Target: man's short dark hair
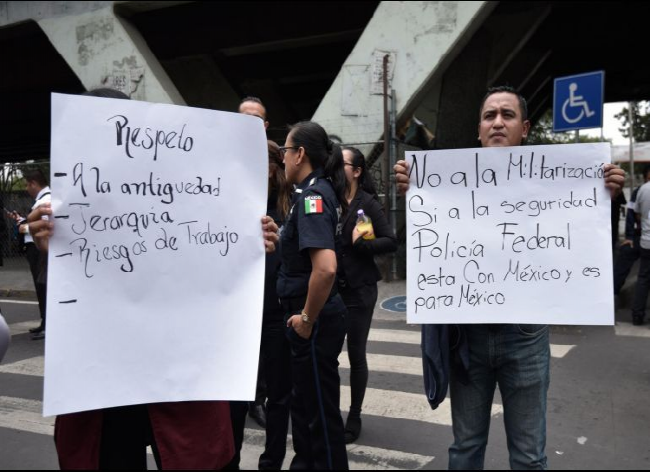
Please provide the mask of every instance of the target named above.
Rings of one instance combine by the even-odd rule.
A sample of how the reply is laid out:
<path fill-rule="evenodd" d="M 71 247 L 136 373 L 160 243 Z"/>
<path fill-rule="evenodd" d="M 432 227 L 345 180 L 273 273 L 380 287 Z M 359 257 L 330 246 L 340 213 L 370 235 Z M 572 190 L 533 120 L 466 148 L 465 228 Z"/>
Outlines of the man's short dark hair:
<path fill-rule="evenodd" d="M 87 96 L 98 97 L 102 98 L 125 99 L 130 99 L 130 97 L 121 91 L 109 88 L 97 88 L 90 90 L 83 93 L 80 95 Z"/>
<path fill-rule="evenodd" d="M 42 188 L 47 187 L 48 183 L 47 179 L 44 174 L 40 168 L 33 168 L 22 171 L 25 181 L 34 182 Z"/>
<path fill-rule="evenodd" d="M 260 98 L 253 96 L 249 96 L 245 97 L 241 100 L 240 105 L 246 102 L 252 102 L 260 104 L 260 105 L 266 109 L 266 108 Z"/>
<path fill-rule="evenodd" d="M 513 88 L 512 86 L 503 85 L 489 88 L 481 103 L 479 111 L 479 117 L 480 117 L 485 103 L 489 96 L 496 93 L 510 93 L 516 95 L 518 99 L 521 113 L 522 115 L 522 121 L 528 120 L 528 114 L 527 103 L 524 97 Z"/>

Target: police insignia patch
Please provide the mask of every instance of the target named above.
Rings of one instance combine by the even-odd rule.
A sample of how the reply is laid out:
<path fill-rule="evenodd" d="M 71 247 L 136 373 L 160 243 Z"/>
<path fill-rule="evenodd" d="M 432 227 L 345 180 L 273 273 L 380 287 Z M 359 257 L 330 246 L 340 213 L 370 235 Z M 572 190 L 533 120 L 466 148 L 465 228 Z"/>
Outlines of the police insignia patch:
<path fill-rule="evenodd" d="M 313 196 L 307 196 L 304 201 L 305 205 L 305 214 L 318 214 L 323 212 L 323 201 L 321 196 L 315 195 Z"/>

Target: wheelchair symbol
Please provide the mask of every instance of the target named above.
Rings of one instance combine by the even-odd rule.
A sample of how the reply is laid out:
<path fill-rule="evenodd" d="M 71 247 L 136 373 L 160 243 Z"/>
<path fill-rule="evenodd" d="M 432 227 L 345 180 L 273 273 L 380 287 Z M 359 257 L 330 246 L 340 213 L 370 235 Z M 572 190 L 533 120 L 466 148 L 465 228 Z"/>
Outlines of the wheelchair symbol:
<path fill-rule="evenodd" d="M 581 120 L 585 115 L 588 119 L 596 113 L 590 110 L 588 104 L 582 96 L 574 94 L 577 90 L 578 86 L 575 82 L 569 85 L 569 98 L 564 103 L 562 107 L 562 115 L 565 121 L 570 124 L 574 124 Z M 567 114 L 567 108 L 571 110 L 571 114 L 576 117 L 570 118 Z M 575 109 L 579 108 L 579 113 L 575 116 Z"/>

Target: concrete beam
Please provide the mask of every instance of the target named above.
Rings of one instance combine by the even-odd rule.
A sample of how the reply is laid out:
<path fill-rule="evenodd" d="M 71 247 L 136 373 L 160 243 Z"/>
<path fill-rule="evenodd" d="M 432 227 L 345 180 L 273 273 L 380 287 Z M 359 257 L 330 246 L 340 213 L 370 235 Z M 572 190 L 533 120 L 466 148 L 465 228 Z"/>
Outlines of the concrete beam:
<path fill-rule="evenodd" d="M 485 29 L 481 29 L 466 46 L 463 51 L 447 69 L 443 77 L 438 111 L 440 118 L 435 129 L 436 146 L 443 149 L 468 148 L 481 146 L 478 141 L 479 105 L 481 100 L 485 93 L 489 66 L 488 59 L 492 42 L 492 37 Z"/>
<path fill-rule="evenodd" d="M 508 25 L 511 27 L 507 29 L 509 33 L 497 47 L 493 48 L 490 64 L 495 70 L 491 71 L 487 86 L 493 86 L 515 59 L 522 52 L 529 42 L 549 16 L 552 10 L 552 6 L 547 5 L 537 10 L 528 12 L 520 18 L 515 21 L 509 19 Z M 517 25 L 519 30 L 524 30 L 518 34 L 512 30 L 511 24 Z M 507 58 L 503 58 L 503 51 L 508 51 Z M 511 43 L 506 44 L 507 39 Z"/>
<path fill-rule="evenodd" d="M 357 30 L 350 30 L 338 32 L 298 38 L 269 41 L 261 43 L 235 47 L 220 49 L 219 53 L 227 57 L 274 52 L 291 49 L 304 48 L 348 41 L 358 37 L 361 31 Z"/>
<path fill-rule="evenodd" d="M 126 20 L 115 15 L 111 1 L 110 6 L 100 9 L 72 15 L 51 17 L 39 19 L 38 23 L 56 49 L 87 89 L 105 86 L 120 89 L 134 99 L 159 103 L 185 104 L 184 100 L 138 31 Z"/>
<path fill-rule="evenodd" d="M 430 1 L 408 2 L 392 2 L 382 1 L 313 117 L 317 121 L 322 124 L 329 133 L 339 135 L 344 142 L 366 142 L 378 140 L 383 133 L 383 95 L 371 93 L 374 61 L 380 60 L 383 51 L 390 52 L 395 60 L 391 87 L 396 91 L 396 105 L 398 116 L 412 113 L 424 97 L 436 89 L 435 83 L 440 80 L 447 66 L 493 9 L 496 2 L 434 2 Z"/>
<path fill-rule="evenodd" d="M 47 18 L 57 18 L 91 12 L 111 7 L 113 3 L 112 1 L 83 1 L 79 2 L 75 1 L 6 1 L 0 3 L 0 27 L 9 25 L 29 20 L 39 20 Z"/>
<path fill-rule="evenodd" d="M 240 96 L 232 88 L 211 56 L 205 55 L 188 56 L 164 61 L 164 65 L 174 83 L 176 84 L 189 106 L 195 106 L 217 110 L 236 111 L 240 103 Z"/>

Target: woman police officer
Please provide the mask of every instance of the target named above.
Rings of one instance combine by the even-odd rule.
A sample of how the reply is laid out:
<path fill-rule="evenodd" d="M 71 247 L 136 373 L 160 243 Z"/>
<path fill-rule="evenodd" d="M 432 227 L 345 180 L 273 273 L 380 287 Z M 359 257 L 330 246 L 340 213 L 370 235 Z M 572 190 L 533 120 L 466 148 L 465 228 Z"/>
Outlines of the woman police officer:
<path fill-rule="evenodd" d="M 299 122 L 291 128 L 283 150 L 287 181 L 296 186 L 291 209 L 281 232 L 280 247 L 282 262 L 278 280 L 277 290 L 287 317 L 287 336 L 290 342 L 293 391 L 291 410 L 294 449 L 296 454 L 291 464 L 291 469 L 348 469 L 343 423 L 340 411 L 340 379 L 338 373 L 338 361 L 345 335 L 345 306 L 337 291 L 335 283 L 337 269 L 336 242 L 340 229 L 341 204 L 345 206 L 346 181 L 341 150 L 328 137 L 324 129 L 314 122 Z"/>

